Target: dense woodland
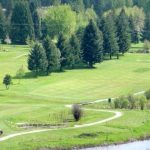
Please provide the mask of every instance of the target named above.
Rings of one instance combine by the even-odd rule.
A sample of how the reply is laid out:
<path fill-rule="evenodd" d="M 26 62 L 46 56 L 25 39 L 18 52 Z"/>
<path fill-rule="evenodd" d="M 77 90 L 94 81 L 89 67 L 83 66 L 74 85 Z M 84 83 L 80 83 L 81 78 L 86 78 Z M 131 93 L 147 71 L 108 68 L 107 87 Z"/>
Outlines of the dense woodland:
<path fill-rule="evenodd" d="M 129 50 L 131 43 L 137 43 L 145 40 L 150 41 L 150 0 L 0 0 L 1 5 L 0 8 L 0 37 L 1 43 L 24 44 L 29 44 L 32 48 L 28 60 L 28 69 L 36 73 L 37 74 L 41 72 L 48 74 L 54 71 L 58 70 L 62 71 L 67 68 L 72 69 L 77 67 L 81 67 L 86 65 L 92 68 L 95 63 L 99 63 L 105 60 L 114 58 L 119 59 L 119 56 L 123 54 Z"/>

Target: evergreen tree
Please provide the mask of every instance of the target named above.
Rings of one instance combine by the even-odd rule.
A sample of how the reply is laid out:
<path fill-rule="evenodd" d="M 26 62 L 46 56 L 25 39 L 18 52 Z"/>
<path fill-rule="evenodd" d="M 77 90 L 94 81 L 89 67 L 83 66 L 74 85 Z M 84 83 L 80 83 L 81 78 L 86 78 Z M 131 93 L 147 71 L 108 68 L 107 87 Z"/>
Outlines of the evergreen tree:
<path fill-rule="evenodd" d="M 143 39 L 145 40 L 149 40 L 150 42 L 150 11 L 146 13 L 145 24 L 143 32 Z"/>
<path fill-rule="evenodd" d="M 6 37 L 6 33 L 7 35 L 5 20 L 6 22 L 5 17 L 3 13 L 1 5 L 0 6 L 0 42 L 4 42 L 4 41 Z"/>
<path fill-rule="evenodd" d="M 37 7 L 35 3 L 33 2 L 31 2 L 30 5 L 30 9 L 33 22 L 34 26 L 34 31 L 35 37 L 36 39 L 40 39 L 41 35 L 41 21 L 39 15 L 37 11 Z"/>
<path fill-rule="evenodd" d="M 45 50 L 47 58 L 48 64 L 47 68 L 47 72 L 48 74 L 52 72 L 54 70 L 58 69 L 58 68 L 60 65 L 60 52 L 59 50 L 49 37 L 46 37 L 46 38 L 43 43 L 43 46 Z"/>
<path fill-rule="evenodd" d="M 124 9 L 122 9 L 122 12 L 121 10 L 119 17 L 118 15 L 117 24 L 117 29 L 118 35 L 119 41 L 118 39 L 119 47 L 120 52 L 124 54 L 125 52 L 129 50 L 131 43 L 131 36 L 129 26 L 129 21 Z"/>
<path fill-rule="evenodd" d="M 75 65 L 79 63 L 81 59 L 80 53 L 81 55 L 80 50 L 80 44 L 76 35 L 72 35 L 72 36 L 69 42 L 69 47 L 70 51 L 68 59 L 68 65 L 73 69 Z"/>
<path fill-rule="evenodd" d="M 44 49 L 40 43 L 35 43 L 34 47 L 33 48 L 30 52 L 28 59 L 28 69 L 36 73 L 36 75 L 40 72 L 46 72 L 47 70 L 48 63 L 47 60 L 46 54 Z"/>
<path fill-rule="evenodd" d="M 26 1 L 18 1 L 20 2 L 16 2 L 11 18 L 11 28 L 10 35 L 12 42 L 12 43 L 17 44 L 25 44 L 26 42 L 27 37 L 34 38 L 34 32 L 33 23 L 31 15 L 28 4 Z"/>
<path fill-rule="evenodd" d="M 103 57 L 103 37 L 102 33 L 98 28 L 95 23 L 91 20 L 90 21 L 88 25 L 85 29 L 82 43 L 83 55 L 83 60 L 88 64 L 91 69 L 95 63 L 100 62 L 102 61 Z"/>
<path fill-rule="evenodd" d="M 6 12 L 6 17 L 9 18 L 7 17 L 11 16 L 13 10 L 14 4 L 14 0 L 8 0 L 6 8 L 7 9 Z"/>
<path fill-rule="evenodd" d="M 140 39 L 140 35 L 139 31 L 136 30 L 134 21 L 133 16 L 130 16 L 129 19 L 129 24 L 131 35 L 131 39 L 132 43 L 139 43 Z"/>
<path fill-rule="evenodd" d="M 61 53 L 60 63 L 61 63 L 60 67 L 60 71 L 63 71 L 64 67 L 66 67 L 68 64 L 68 60 L 69 52 L 68 43 L 66 39 L 63 34 L 60 34 L 58 40 L 57 45 L 57 49 L 58 47 Z"/>
<path fill-rule="evenodd" d="M 115 23 L 113 19 L 111 14 L 107 15 L 104 19 L 103 17 L 101 28 L 102 27 L 103 34 L 104 38 L 104 55 L 107 54 L 111 55 L 110 56 L 110 58 L 111 60 L 113 55 L 114 55 L 118 56 L 116 57 L 119 58 L 119 48 L 117 40 L 117 35 L 116 30 Z"/>

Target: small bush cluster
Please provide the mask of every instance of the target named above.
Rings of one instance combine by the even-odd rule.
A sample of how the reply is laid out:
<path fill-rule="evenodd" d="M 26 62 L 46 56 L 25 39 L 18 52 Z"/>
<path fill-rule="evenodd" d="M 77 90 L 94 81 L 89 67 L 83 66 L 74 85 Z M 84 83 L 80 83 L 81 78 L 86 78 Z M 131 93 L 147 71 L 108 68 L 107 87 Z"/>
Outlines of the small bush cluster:
<path fill-rule="evenodd" d="M 145 106 L 147 102 L 147 100 L 145 96 L 144 95 L 140 96 L 128 95 L 129 96 L 124 97 L 126 96 L 122 96 L 114 100 L 114 106 L 117 110 L 117 108 L 122 109 L 137 109 L 141 108 L 139 109 L 144 110 Z"/>
<path fill-rule="evenodd" d="M 150 99 L 150 89 L 146 91 L 145 94 L 146 97 L 149 101 Z"/>

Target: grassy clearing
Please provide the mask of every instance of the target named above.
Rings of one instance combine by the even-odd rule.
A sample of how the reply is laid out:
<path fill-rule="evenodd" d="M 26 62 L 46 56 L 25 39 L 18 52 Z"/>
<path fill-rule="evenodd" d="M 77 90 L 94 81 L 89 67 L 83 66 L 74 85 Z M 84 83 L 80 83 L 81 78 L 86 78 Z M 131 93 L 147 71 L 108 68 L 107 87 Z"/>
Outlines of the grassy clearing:
<path fill-rule="evenodd" d="M 18 79 L 13 79 L 13 84 L 10 88 L 10 90 L 6 90 L 0 81 L 0 128 L 5 131 L 5 135 L 24 130 L 16 127 L 16 123 L 20 122 L 39 123 L 62 123 L 66 119 L 73 119 L 67 111 L 71 111 L 63 106 L 69 104 L 94 100 L 111 97 L 117 97 L 121 95 L 142 91 L 150 88 L 150 79 L 149 81 L 150 73 L 150 54 L 127 54 L 119 60 L 106 61 L 101 64 L 97 64 L 95 69 L 90 70 L 88 69 L 84 69 L 68 70 L 62 73 L 53 73 L 47 77 L 42 77 L 34 78 L 29 73 L 26 62 L 29 49 L 27 46 L 15 46 L 3 45 L 3 49 L 7 51 L 0 51 L 0 67 L 1 69 L 0 78 L 2 82 L 4 75 L 8 73 L 14 76 L 21 65 L 23 65 L 26 69 L 26 77 L 21 80 L 21 84 L 18 84 Z M 25 149 L 37 149 L 43 147 L 51 147 L 49 148 L 58 147 L 67 147 L 95 145 L 102 144 L 107 141 L 109 143 L 125 141 L 130 139 L 148 135 L 150 132 L 150 128 L 149 113 L 146 111 L 143 112 L 139 111 L 127 111 L 123 110 L 124 116 L 121 118 L 110 122 L 106 124 L 98 125 L 82 129 L 51 131 L 47 133 L 34 134 L 16 138 L 0 143 L 0 149 L 12 149 L 16 150 Z M 97 112 L 89 111 L 85 113 L 85 117 L 78 123 L 81 124 L 96 121 L 112 116 L 112 113 Z M 100 108 L 104 108 L 108 104 L 102 103 Z M 60 116 L 60 114 L 64 114 L 63 118 L 53 116 Z M 74 122 L 70 122 L 68 126 L 73 126 Z M 90 108 L 95 108 L 95 105 L 91 105 Z"/>
<path fill-rule="evenodd" d="M 133 52 L 134 53 L 140 50 L 143 50 L 144 44 L 145 43 L 141 43 L 141 42 L 137 44 L 132 44 L 131 49 L 130 47 L 130 52 Z"/>

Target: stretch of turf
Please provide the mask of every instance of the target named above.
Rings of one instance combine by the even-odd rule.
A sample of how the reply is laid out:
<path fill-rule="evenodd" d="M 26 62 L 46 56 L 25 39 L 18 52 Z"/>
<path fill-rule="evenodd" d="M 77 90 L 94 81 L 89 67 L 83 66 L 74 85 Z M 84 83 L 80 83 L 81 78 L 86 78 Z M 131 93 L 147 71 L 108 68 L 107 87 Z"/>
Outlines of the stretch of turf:
<path fill-rule="evenodd" d="M 0 75 L 0 129 L 4 129 L 4 135 L 24 130 L 17 127 L 15 123 L 39 123 L 48 124 L 61 123 L 68 119 L 72 121 L 66 124 L 71 127 L 74 123 L 70 114 L 70 109 L 63 106 L 66 104 L 71 104 L 81 102 L 91 101 L 111 97 L 115 97 L 126 94 L 133 93 L 149 89 L 150 87 L 150 54 L 126 54 L 118 60 L 114 59 L 110 61 L 106 61 L 100 64 L 96 64 L 94 69 L 85 69 L 67 70 L 61 73 L 53 73 L 48 77 L 43 76 L 36 78 L 27 70 L 27 56 L 30 49 L 28 46 L 2 45 L 0 52 L 0 66 L 1 70 Z M 123 111 L 124 115 L 122 118 L 100 125 L 98 125 L 81 129 L 50 131 L 46 133 L 41 133 L 23 136 L 19 137 L 0 143 L 0 149 L 12 149 L 16 150 L 25 149 L 34 149 L 46 147 L 53 148 L 68 148 L 77 146 L 89 146 L 103 144 L 106 142 L 110 143 L 119 142 L 141 137 L 146 136 L 150 133 L 149 111 Z M 79 123 L 80 124 L 87 123 L 103 119 L 114 115 L 110 113 L 86 111 L 84 117 Z M 11 74 L 13 77 L 13 85 L 11 85 L 9 90 L 6 90 L 4 85 L 1 83 L 5 74 Z M 16 71 L 23 65 L 26 71 L 26 76 L 22 79 L 20 84 L 18 84 L 18 79 L 15 79 Z M 59 116 L 63 113 L 62 117 Z"/>

